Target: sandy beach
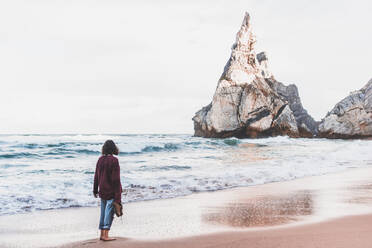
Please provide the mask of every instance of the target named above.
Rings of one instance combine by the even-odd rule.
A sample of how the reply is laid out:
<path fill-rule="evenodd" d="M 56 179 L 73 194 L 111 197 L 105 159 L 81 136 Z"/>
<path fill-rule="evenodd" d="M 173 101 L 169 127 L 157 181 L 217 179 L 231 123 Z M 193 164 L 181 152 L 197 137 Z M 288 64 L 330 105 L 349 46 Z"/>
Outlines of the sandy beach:
<path fill-rule="evenodd" d="M 351 247 L 360 248 L 364 248 L 371 247 L 372 240 L 371 236 L 372 232 L 370 225 L 372 221 L 372 215 L 362 215 L 360 216 L 346 217 L 335 220 L 312 224 L 303 225 L 294 227 L 281 228 L 270 230 L 231 232 L 222 233 L 198 236 L 161 241 L 140 241 L 121 238 L 115 241 L 105 243 L 95 240 L 90 240 L 67 245 L 62 247 L 109 247 L 136 248 L 155 247 L 153 248 L 170 247 L 180 248 L 187 247 L 204 247 L 235 248 L 249 247 L 254 248 L 268 248 L 270 247 L 297 248 L 301 247 L 306 248 L 324 248 L 328 247 L 339 248 L 347 248 Z"/>
<path fill-rule="evenodd" d="M 97 241 L 99 207 L 39 211 L 34 213 L 4 216 L 0 216 L 0 247 L 170 247 L 249 247 L 300 247 L 351 247 L 369 247 L 372 242 L 372 230 L 370 226 L 372 219 L 372 169 L 351 169 L 344 172 L 295 180 L 207 193 L 199 193 L 183 197 L 126 204 L 124 218 L 115 219 L 111 234 L 119 239 L 112 242 Z"/>

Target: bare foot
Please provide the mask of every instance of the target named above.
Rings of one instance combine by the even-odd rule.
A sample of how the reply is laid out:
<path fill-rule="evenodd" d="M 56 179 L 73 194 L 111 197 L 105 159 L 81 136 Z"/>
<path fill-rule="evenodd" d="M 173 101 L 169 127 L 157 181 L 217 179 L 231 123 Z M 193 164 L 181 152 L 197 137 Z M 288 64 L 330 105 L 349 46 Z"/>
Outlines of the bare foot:
<path fill-rule="evenodd" d="M 107 241 L 112 241 L 117 239 L 115 238 L 111 238 L 108 236 L 109 230 L 104 230 L 103 233 L 102 239 L 100 240 Z"/>
<path fill-rule="evenodd" d="M 100 239 L 100 240 L 104 240 L 103 239 L 105 235 L 105 230 L 101 230 Z"/>

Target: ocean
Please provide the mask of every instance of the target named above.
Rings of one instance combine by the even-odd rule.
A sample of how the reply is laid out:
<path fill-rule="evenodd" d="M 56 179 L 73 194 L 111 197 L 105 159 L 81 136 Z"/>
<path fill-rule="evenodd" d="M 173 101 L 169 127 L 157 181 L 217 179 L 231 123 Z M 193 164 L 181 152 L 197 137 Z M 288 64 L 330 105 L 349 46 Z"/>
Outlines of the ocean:
<path fill-rule="evenodd" d="M 280 137 L 257 139 L 210 139 L 194 137 L 190 135 L 147 134 L 135 135 L 102 135 L 98 134 L 86 135 L 33 135 L 0 135 L 0 215 L 5 215 L 52 209 L 91 206 L 97 206 L 99 201 L 92 196 L 92 189 L 95 167 L 103 142 L 113 138 L 120 150 L 119 158 L 122 185 L 124 190 L 123 202 L 141 201 L 182 196 L 205 191 L 213 191 L 242 186 L 249 186 L 273 182 L 286 181 L 309 176 L 338 172 L 348 169 L 372 166 L 372 140 L 295 139 L 287 137 Z"/>

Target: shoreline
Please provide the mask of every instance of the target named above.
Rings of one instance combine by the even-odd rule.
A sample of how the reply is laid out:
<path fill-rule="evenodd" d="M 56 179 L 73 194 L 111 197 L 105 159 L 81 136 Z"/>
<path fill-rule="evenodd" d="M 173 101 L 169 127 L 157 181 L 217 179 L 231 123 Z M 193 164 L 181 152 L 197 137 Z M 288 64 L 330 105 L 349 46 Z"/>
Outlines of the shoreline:
<path fill-rule="evenodd" d="M 106 245 L 113 248 L 118 244 L 122 247 L 141 247 L 142 242 L 156 246 L 160 242 L 175 242 L 199 239 L 207 241 L 210 237 L 230 235 L 236 233 L 258 233 L 277 232 L 282 229 L 301 228 L 311 225 L 322 225 L 344 217 L 362 215 L 369 216 L 372 212 L 372 168 L 358 168 L 320 176 L 313 176 L 282 182 L 277 182 L 247 187 L 232 188 L 213 192 L 202 192 L 182 197 L 129 203 L 124 206 L 124 219 L 115 219 L 112 228 L 112 235 L 118 237 L 126 237 Z M 0 247 L 7 247 L 16 246 L 23 247 L 81 247 L 95 247 L 96 243 L 91 240 L 98 236 L 98 229 L 99 207 L 85 207 L 83 208 L 50 210 L 18 215 L 0 216 Z M 138 246 L 124 246 L 125 241 L 129 244 Z M 17 228 L 11 223 L 21 223 Z"/>

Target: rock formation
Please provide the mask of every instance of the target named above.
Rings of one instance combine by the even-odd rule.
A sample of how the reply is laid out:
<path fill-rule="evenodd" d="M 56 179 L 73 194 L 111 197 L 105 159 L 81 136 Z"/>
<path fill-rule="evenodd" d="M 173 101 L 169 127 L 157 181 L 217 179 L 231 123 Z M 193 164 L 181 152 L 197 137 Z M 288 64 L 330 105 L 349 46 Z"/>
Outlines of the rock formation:
<path fill-rule="evenodd" d="M 326 116 L 321 122 L 319 126 L 319 136 L 329 138 L 361 138 L 372 137 L 372 79 L 361 89 L 350 93 L 350 95 L 345 98 L 335 105 L 335 106 Z"/>
<path fill-rule="evenodd" d="M 254 47 L 256 40 L 251 30 L 250 20 L 250 16 L 246 13 L 241 27 L 236 37 L 236 41 L 232 48 L 231 56 L 225 67 L 222 75 L 219 80 L 212 102 L 208 105 L 197 112 L 193 119 L 195 132 L 195 136 L 208 137 L 236 137 L 241 138 L 252 137 L 250 138 L 283 135 L 287 135 L 293 137 L 313 137 L 317 132 L 317 123 L 307 113 L 303 108 L 299 97 L 297 87 L 293 85 L 286 86 L 274 79 L 267 67 L 267 56 L 263 52 L 256 54 Z"/>

